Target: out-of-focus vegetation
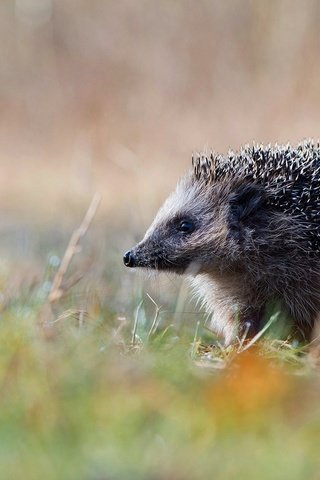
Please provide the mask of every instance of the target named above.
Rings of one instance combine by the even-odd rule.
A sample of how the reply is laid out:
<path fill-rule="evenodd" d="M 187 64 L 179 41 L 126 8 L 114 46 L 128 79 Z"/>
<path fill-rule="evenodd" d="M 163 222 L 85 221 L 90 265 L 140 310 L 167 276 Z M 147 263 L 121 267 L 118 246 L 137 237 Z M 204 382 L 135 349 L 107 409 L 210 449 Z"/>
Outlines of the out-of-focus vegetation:
<path fill-rule="evenodd" d="M 59 270 L 68 236 L 38 229 L 26 248 L 30 257 L 28 263 L 22 256 L 1 261 L 0 382 L 0 479 L 16 479 L 121 480 L 214 479 L 317 479 L 320 465 L 317 443 L 320 432 L 319 384 L 317 344 L 311 352 L 291 339 L 277 341 L 271 327 L 261 339 L 250 346 L 246 339 L 239 339 L 236 345 L 225 349 L 206 328 L 206 319 L 190 300 L 184 285 L 172 277 L 145 281 L 137 275 L 126 276 L 120 267 L 115 245 L 122 242 L 119 231 L 113 236 L 101 230 L 96 218 L 81 245 L 81 250 L 76 249 L 61 284 L 64 294 L 49 301 L 53 280 Z M 6 252 L 11 252 L 17 248 L 12 241 Z"/>
<path fill-rule="evenodd" d="M 104 192 L 103 207 L 109 215 L 114 210 L 131 219 L 130 230 L 147 223 L 164 194 L 175 184 L 177 177 L 189 166 L 192 151 L 203 149 L 227 150 L 248 142 L 295 142 L 305 137 L 319 135 L 320 68 L 319 59 L 320 52 L 319 33 L 320 8 L 317 0 L 284 0 L 266 1 L 234 0 L 225 2 L 208 0 L 146 2 L 99 0 L 2 0 L 0 6 L 0 167 L 0 204 L 11 212 L 32 210 L 50 217 L 71 214 L 80 201 L 85 204 L 97 188 Z"/>
<path fill-rule="evenodd" d="M 138 240 L 164 196 L 175 184 L 179 175 L 189 166 L 192 151 L 211 148 L 221 151 L 249 142 L 295 142 L 307 136 L 319 137 L 320 65 L 319 21 L 320 9 L 317 0 L 233 1 L 166 1 L 2 0 L 0 4 L 0 367 L 0 479 L 118 480 L 279 479 L 318 479 L 320 464 L 318 446 L 320 427 L 318 356 L 316 345 L 311 354 L 291 340 L 276 341 L 277 325 L 249 349 L 246 342 L 225 350 L 205 327 L 205 317 L 195 304 L 186 285 L 176 277 L 144 277 L 123 267 L 121 254 Z M 81 239 L 81 251 L 75 253 L 61 284 L 65 295 L 50 302 L 48 298 L 69 239 L 95 191 L 101 192 L 102 201 L 85 239 Z"/>
<path fill-rule="evenodd" d="M 149 296 L 135 297 L 129 289 L 128 294 L 136 305 L 125 315 L 119 315 L 119 305 L 108 301 L 108 290 L 99 293 L 84 280 L 85 293 L 78 287 L 50 307 L 47 300 L 48 280 L 57 268 L 57 257 L 50 256 L 46 272 L 38 280 L 34 278 L 17 286 L 2 272 L 4 290 L 0 329 L 1 342 L 0 353 L 0 478 L 5 479 L 111 479 L 115 480 L 220 479 L 317 479 L 320 465 L 317 445 L 320 432 L 319 379 L 316 365 L 303 349 L 294 348 L 291 343 L 268 339 L 247 350 L 239 345 L 229 349 L 209 345 L 216 340 L 203 327 L 203 322 L 174 323 L 174 315 L 158 308 Z M 99 286 L 110 283 L 108 279 L 95 278 Z"/>

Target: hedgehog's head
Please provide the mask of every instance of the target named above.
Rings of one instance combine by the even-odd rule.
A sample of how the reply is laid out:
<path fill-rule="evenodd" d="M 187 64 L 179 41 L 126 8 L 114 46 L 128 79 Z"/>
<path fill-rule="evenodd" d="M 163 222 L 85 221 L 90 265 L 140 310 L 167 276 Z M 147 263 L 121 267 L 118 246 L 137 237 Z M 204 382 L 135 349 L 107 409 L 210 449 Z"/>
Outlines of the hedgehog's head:
<path fill-rule="evenodd" d="M 254 184 L 242 183 L 225 179 L 217 181 L 203 175 L 199 177 L 194 172 L 185 177 L 178 185 L 174 193 L 165 201 L 145 235 L 142 241 L 124 255 L 124 264 L 129 267 L 141 267 L 182 273 L 186 272 L 193 274 L 220 271 L 226 268 L 232 268 L 243 252 L 250 232 L 250 218 L 255 215 L 264 202 L 264 197 L 262 189 Z"/>

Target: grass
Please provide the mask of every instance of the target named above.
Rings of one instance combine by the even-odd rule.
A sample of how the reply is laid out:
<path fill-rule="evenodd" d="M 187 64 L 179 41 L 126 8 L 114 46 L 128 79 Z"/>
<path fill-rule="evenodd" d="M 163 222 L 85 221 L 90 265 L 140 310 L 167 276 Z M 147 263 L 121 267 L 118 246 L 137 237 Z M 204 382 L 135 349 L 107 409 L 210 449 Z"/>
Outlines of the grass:
<path fill-rule="evenodd" d="M 317 351 L 312 355 L 291 340 L 278 340 L 282 325 L 276 310 L 267 317 L 267 330 L 250 345 L 243 337 L 231 348 L 224 348 L 205 327 L 205 320 L 189 297 L 189 290 L 176 278 L 152 279 L 124 270 L 121 254 L 134 243 L 133 231 L 141 232 L 183 171 L 190 166 L 189 153 L 200 147 L 224 152 L 250 141 L 295 143 L 306 136 L 319 136 L 319 83 L 318 2 L 287 2 L 193 2 L 139 2 L 17 1 L 1 3 L 2 34 L 0 160 L 0 480 L 146 480 L 319 479 L 320 390 Z M 100 209 L 84 240 L 82 228 L 72 234 L 68 221 L 77 226 L 78 207 L 87 205 L 89 195 L 96 189 L 104 193 Z"/>
<path fill-rule="evenodd" d="M 277 479 L 318 479 L 320 465 L 318 442 L 320 432 L 319 377 L 316 365 L 304 347 L 272 338 L 272 325 L 277 317 L 270 315 L 269 329 L 251 345 L 243 338 L 234 347 L 224 348 L 206 328 L 203 316 L 179 294 L 180 286 L 170 279 L 170 288 L 159 290 L 159 285 L 125 271 L 121 264 L 121 235 L 107 239 L 102 231 L 84 242 L 82 253 L 70 261 L 59 285 L 64 287 L 63 295 L 50 297 L 67 239 L 39 233 L 38 243 L 34 244 L 34 257 L 25 268 L 11 261 L 0 265 L 2 291 L 0 335 L 0 479 L 119 480 Z M 80 278 L 74 286 L 70 280 Z"/>

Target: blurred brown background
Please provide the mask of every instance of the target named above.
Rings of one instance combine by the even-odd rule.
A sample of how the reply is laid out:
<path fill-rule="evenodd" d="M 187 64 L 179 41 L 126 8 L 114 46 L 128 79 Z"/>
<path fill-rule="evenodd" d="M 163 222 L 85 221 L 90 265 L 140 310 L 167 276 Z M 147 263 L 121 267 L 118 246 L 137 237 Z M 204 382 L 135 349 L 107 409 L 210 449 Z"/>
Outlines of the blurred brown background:
<path fill-rule="evenodd" d="M 319 136 L 320 104 L 320 2 L 316 0 L 229 0 L 224 2 L 209 0 L 114 1 L 104 0 L 2 0 L 0 4 L 0 196 L 2 215 L 21 215 L 38 220 L 70 216 L 78 205 L 85 206 L 96 189 L 103 193 L 102 214 L 111 221 L 128 217 L 136 227 L 148 222 L 162 199 L 189 165 L 192 152 L 201 149 L 227 150 L 248 142 L 295 142 L 305 137 Z"/>

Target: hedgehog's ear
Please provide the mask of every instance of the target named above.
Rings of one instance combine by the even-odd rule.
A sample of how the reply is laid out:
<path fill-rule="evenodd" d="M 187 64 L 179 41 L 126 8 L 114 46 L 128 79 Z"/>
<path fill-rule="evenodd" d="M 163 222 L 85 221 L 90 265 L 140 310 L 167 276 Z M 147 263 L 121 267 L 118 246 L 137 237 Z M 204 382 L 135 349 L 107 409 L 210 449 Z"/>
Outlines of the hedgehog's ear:
<path fill-rule="evenodd" d="M 240 221 L 244 220 L 259 209 L 262 205 L 264 203 L 265 197 L 263 189 L 260 186 L 252 184 L 244 184 L 239 187 L 235 192 L 233 192 L 229 200 L 230 208 L 230 212 L 234 221 Z"/>

